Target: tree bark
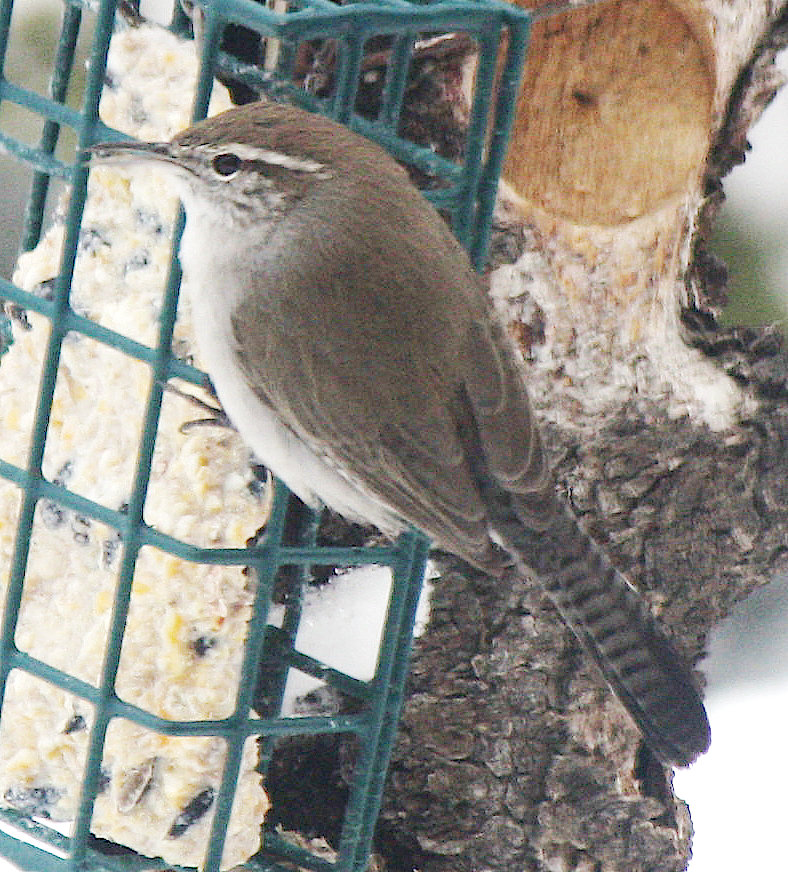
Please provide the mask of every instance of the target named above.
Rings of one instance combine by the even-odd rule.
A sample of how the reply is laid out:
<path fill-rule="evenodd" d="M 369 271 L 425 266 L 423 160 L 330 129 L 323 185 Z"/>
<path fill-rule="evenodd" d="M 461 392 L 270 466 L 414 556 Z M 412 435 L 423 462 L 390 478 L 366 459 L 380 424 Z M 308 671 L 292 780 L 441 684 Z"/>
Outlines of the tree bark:
<path fill-rule="evenodd" d="M 698 662 L 710 629 L 743 597 L 788 565 L 788 361 L 780 334 L 774 329 L 722 329 L 715 316 L 724 299 L 725 269 L 707 251 L 707 237 L 722 198 L 720 178 L 745 157 L 747 131 L 782 82 L 772 58 L 788 40 L 788 6 L 777 2 L 632 0 L 576 8 L 535 25 L 494 241 L 491 287 L 526 357 L 531 390 L 560 484 L 584 524 L 644 594 L 690 662 Z M 514 576 L 494 583 L 445 558 L 433 595 L 431 627 L 416 644 L 410 688 L 379 829 L 379 847 L 391 870 L 430 872 L 585 870 L 667 872 L 687 867 L 692 830 L 688 808 L 672 794 L 672 774 L 658 763 L 539 590 Z"/>

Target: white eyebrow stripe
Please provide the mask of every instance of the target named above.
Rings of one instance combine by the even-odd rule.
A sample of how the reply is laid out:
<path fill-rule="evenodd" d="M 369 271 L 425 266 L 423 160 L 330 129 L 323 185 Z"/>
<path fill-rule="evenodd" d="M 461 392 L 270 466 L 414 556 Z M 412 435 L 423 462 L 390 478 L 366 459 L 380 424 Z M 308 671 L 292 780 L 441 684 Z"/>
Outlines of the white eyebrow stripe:
<path fill-rule="evenodd" d="M 241 160 L 256 161 L 298 172 L 313 173 L 323 172 L 327 169 L 325 165 L 317 161 L 307 158 L 300 158 L 290 155 L 241 143 L 229 143 L 217 149 L 217 154 L 226 151 L 236 154 Z"/>

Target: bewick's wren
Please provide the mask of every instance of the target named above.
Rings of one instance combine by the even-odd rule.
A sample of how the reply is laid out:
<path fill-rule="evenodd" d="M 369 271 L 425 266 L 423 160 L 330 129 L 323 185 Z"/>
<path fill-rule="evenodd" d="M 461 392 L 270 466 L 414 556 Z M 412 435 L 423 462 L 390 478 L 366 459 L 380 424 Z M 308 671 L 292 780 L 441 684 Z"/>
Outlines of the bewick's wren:
<path fill-rule="evenodd" d="M 379 147 L 331 121 L 288 106 L 258 103 L 236 108 L 191 127 L 167 143 L 114 143 L 92 147 L 94 160 L 155 163 L 171 172 L 188 216 L 179 252 L 191 300 L 199 350 L 226 412 L 259 459 L 309 505 L 322 502 L 350 518 L 373 523 L 391 535 L 413 523 L 437 544 L 496 576 L 507 562 L 535 575 L 641 729 L 650 747 L 666 762 L 685 766 L 708 747 L 710 735 L 705 712 L 692 680 L 635 591 L 583 531 L 557 496 L 529 404 L 522 368 L 502 326 L 495 319 L 481 281 L 441 218 L 409 183 L 404 171 Z"/>

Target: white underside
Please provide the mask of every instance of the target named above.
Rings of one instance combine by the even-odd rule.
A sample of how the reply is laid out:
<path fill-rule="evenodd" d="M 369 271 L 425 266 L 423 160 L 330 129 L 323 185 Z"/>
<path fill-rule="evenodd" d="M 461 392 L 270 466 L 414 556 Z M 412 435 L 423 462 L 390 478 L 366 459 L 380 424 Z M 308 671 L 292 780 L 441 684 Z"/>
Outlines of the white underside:
<path fill-rule="evenodd" d="M 240 292 L 226 277 L 232 273 L 218 269 L 215 260 L 209 263 L 203 253 L 221 251 L 221 241 L 214 239 L 209 246 L 202 231 L 190 232 L 195 224 L 193 216 L 186 226 L 181 244 L 180 258 L 184 269 L 183 285 L 191 303 L 195 330 L 200 358 L 212 381 L 224 410 L 256 458 L 307 504 L 316 508 L 321 502 L 351 520 L 373 524 L 388 534 L 395 535 L 406 526 L 391 510 L 361 490 L 281 423 L 274 412 L 262 403 L 250 388 L 235 358 L 231 316 Z"/>

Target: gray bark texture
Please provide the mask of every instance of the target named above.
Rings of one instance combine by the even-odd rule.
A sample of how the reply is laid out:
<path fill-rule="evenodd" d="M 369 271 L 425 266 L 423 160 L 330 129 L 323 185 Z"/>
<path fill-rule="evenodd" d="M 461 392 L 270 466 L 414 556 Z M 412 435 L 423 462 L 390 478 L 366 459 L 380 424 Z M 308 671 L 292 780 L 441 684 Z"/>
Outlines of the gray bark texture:
<path fill-rule="evenodd" d="M 788 5 L 765 0 L 612 0 L 576 8 L 536 23 L 500 199 L 489 269 L 492 296 L 521 348 L 529 386 L 559 485 L 585 527 L 643 594 L 689 663 L 700 662 L 710 630 L 746 595 L 788 567 L 788 353 L 777 329 L 720 328 L 716 315 L 725 299 L 725 267 L 706 249 L 726 173 L 745 158 L 747 132 L 783 81 L 772 65 L 775 53 L 788 43 Z M 673 794 L 671 770 L 661 766 L 536 584 L 514 575 L 493 581 L 449 556 L 435 555 L 441 572 L 432 592 L 430 625 L 415 645 L 409 687 L 377 831 L 375 868 L 404 872 L 676 872 L 688 864 L 692 833 L 689 808 Z M 275 813 L 288 828 L 334 836 L 353 748 L 317 738 L 285 749 L 268 777 Z M 455 60 L 421 77 L 407 104 L 406 130 L 449 156 L 462 140 L 464 72 Z M 323 522 L 330 541 L 349 541 L 337 518 Z M 306 781 L 320 798 L 289 795 Z M 326 761 L 317 787 L 313 760 Z"/>
<path fill-rule="evenodd" d="M 520 290 L 505 289 L 506 311 L 527 362 L 532 391 L 559 484 L 588 530 L 646 597 L 689 662 L 699 662 L 711 627 L 728 614 L 733 604 L 788 566 L 788 357 L 781 335 L 774 329 L 724 329 L 714 315 L 724 298 L 725 270 L 706 250 L 706 239 L 721 198 L 721 177 L 745 156 L 747 131 L 779 86 L 771 61 L 788 36 L 787 7 L 763 3 L 746 23 L 752 3 L 708 4 L 694 11 L 716 20 L 715 35 L 707 41 L 716 75 L 703 162 L 685 200 L 654 238 L 668 231 L 678 255 L 653 273 L 650 287 L 667 286 L 664 355 L 687 354 L 686 380 L 703 379 L 698 402 L 673 403 L 683 389 L 653 346 L 620 339 L 620 324 L 640 302 L 625 301 L 620 320 L 598 277 L 604 254 L 588 257 L 585 232 L 544 218 L 544 203 L 503 221 L 494 238 L 492 271 L 504 263 L 519 263 Z M 687 867 L 692 829 L 688 807 L 673 795 L 672 774 L 656 761 L 538 587 L 514 576 L 494 582 L 445 557 L 433 595 L 430 627 L 416 644 L 401 733 L 393 761 L 379 827 L 378 850 L 395 872 L 565 872 L 669 872 Z M 586 301 L 566 300 L 560 277 L 583 260 L 575 286 L 587 289 Z M 729 388 L 738 399 L 720 416 L 709 411 Z M 635 223 L 641 228 L 660 209 L 649 201 Z M 597 331 L 604 340 L 590 353 L 582 334 Z M 621 369 L 608 364 L 611 356 L 635 376 L 622 387 Z M 587 233 L 606 234 L 615 248 L 617 229 L 593 227 Z"/>
<path fill-rule="evenodd" d="M 541 870 L 545 869 L 680 870 L 687 864 L 691 830 L 687 807 L 672 795 L 670 774 L 651 755 L 618 703 L 606 690 L 539 589 L 512 578 L 495 584 L 458 568 L 446 571 L 434 591 L 431 629 L 417 644 L 400 740 L 389 783 L 383 830 L 412 836 L 410 863 L 420 870 Z M 743 595 L 788 565 L 788 425 L 786 356 L 769 342 L 764 357 L 750 346 L 749 367 L 769 369 L 768 391 L 753 418 L 723 436 L 653 411 L 651 418 L 627 408 L 601 428 L 593 441 L 578 447 L 550 429 L 559 475 L 583 519 L 639 588 L 664 604 L 661 615 L 687 656 L 698 657 L 709 628 Z"/>

